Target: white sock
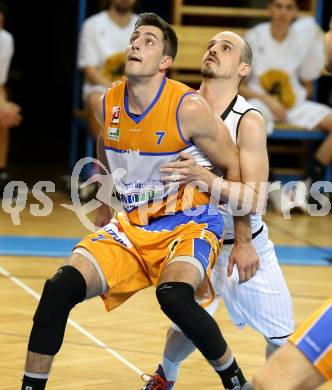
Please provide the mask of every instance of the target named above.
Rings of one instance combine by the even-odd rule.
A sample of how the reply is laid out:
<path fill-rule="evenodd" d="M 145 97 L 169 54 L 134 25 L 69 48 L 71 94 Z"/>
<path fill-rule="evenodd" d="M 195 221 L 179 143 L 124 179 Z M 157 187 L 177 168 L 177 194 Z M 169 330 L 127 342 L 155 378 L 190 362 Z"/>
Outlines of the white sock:
<path fill-rule="evenodd" d="M 48 374 L 42 374 L 32 373 L 25 371 L 24 370 L 24 375 L 27 377 L 37 379 L 48 379 Z"/>
<path fill-rule="evenodd" d="M 228 361 L 222 365 L 221 366 L 218 361 L 218 364 L 219 365 L 214 365 L 212 364 L 215 370 L 218 371 L 223 371 L 230 367 L 234 361 L 234 356 L 232 355 Z M 212 362 L 210 361 L 209 361 L 210 363 Z"/>
<path fill-rule="evenodd" d="M 163 356 L 163 361 L 162 365 L 167 381 L 169 381 L 173 382 L 177 379 L 181 362 L 174 362 L 170 360 L 164 355 Z"/>

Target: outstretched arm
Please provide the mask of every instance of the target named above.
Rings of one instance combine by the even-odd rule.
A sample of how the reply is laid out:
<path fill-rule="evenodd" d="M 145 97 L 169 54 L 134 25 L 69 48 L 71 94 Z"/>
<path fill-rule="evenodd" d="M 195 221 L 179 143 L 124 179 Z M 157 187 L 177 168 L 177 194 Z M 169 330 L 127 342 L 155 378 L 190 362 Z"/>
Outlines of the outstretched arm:
<path fill-rule="evenodd" d="M 238 132 L 238 143 L 240 154 L 240 164 L 242 181 L 246 183 L 266 183 L 268 179 L 268 159 L 266 145 L 266 132 L 264 120 L 261 115 L 256 111 L 250 111 L 242 117 Z M 246 281 L 254 276 L 259 266 L 259 260 L 255 248 L 252 243 L 252 233 L 250 223 L 249 216 L 234 217 L 235 233 L 235 243 L 229 256 L 228 275 L 232 273 L 235 262 L 238 268 L 240 282 Z M 264 192 L 266 187 L 262 186 L 262 188 L 257 188 L 258 191 Z"/>

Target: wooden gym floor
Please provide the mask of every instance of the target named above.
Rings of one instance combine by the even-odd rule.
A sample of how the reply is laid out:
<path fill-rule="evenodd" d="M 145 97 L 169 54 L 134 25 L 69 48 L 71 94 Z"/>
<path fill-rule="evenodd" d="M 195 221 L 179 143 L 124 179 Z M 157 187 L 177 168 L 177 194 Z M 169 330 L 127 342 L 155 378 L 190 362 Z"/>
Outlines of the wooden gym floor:
<path fill-rule="evenodd" d="M 72 322 L 68 325 L 63 346 L 55 360 L 48 384 L 48 389 L 89 389 L 93 390 L 120 389 L 139 389 L 142 385 L 138 371 L 152 373 L 160 360 L 165 336 L 169 322 L 160 310 L 156 301 L 153 287 L 141 292 L 113 312 L 106 313 L 99 298 L 86 302 L 74 309 L 71 315 Z M 33 314 L 36 306 L 36 300 L 33 295 L 40 294 L 45 279 L 53 274 L 64 259 L 58 258 L 15 256 L 0 256 L 0 390 L 19 389 L 25 356 L 25 352 Z M 59 206 L 60 203 L 68 203 L 68 199 L 57 193 L 52 197 L 56 207 L 49 217 L 32 217 L 27 208 L 21 213 L 21 226 L 13 226 L 10 216 L 0 209 L 0 236 L 28 236 L 81 237 L 87 233 L 73 213 Z M 286 265 L 282 267 L 293 298 L 296 322 L 301 322 L 332 293 L 332 266 L 308 266 Z M 295 216 L 289 221 L 285 221 L 275 213 L 270 212 L 265 218 L 269 225 L 271 238 L 277 245 L 301 245 L 308 244 L 332 248 L 331 228 L 332 224 L 332 216 L 322 217 Z M 249 328 L 239 331 L 232 324 L 224 307 L 221 303 L 215 317 L 248 378 L 252 376 L 264 362 L 264 339 Z M 180 376 L 175 389 L 221 389 L 219 379 L 196 351 L 183 365 Z M 320 387 L 325 390 L 332 389 L 332 384 Z"/>

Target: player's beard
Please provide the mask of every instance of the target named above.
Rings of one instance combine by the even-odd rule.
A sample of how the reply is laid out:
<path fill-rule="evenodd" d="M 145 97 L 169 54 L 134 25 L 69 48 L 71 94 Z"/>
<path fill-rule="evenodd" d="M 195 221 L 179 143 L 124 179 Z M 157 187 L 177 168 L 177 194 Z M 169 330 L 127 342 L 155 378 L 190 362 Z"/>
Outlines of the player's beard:
<path fill-rule="evenodd" d="M 217 75 L 216 74 L 211 68 L 210 66 L 206 65 L 204 65 L 201 71 L 201 74 L 203 78 L 208 78 L 213 79 L 211 78 L 216 78 Z"/>

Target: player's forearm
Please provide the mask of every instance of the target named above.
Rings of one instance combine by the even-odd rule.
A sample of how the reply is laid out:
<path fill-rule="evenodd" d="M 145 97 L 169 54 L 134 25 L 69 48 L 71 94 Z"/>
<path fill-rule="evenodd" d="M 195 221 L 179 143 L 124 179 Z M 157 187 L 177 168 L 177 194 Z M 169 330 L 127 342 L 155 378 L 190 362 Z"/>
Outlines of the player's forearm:
<path fill-rule="evenodd" d="M 200 181 L 205 184 L 205 189 L 210 193 L 212 198 L 218 203 L 223 202 L 228 203 L 233 210 L 239 209 L 246 210 L 250 214 L 254 214 L 259 212 L 258 208 L 259 202 L 259 192 L 254 185 L 245 184 L 240 182 L 233 182 L 225 180 L 205 168 L 200 177 Z"/>
<path fill-rule="evenodd" d="M 246 215 L 242 216 L 234 216 L 234 236 L 235 242 L 236 244 L 247 243 L 251 241 L 252 239 L 252 234 L 249 215 Z"/>
<path fill-rule="evenodd" d="M 99 85 L 103 85 L 107 87 L 111 86 L 110 85 L 110 83 L 108 79 L 104 77 L 99 69 L 94 67 L 85 67 L 83 70 L 86 78 L 89 83 Z"/>

